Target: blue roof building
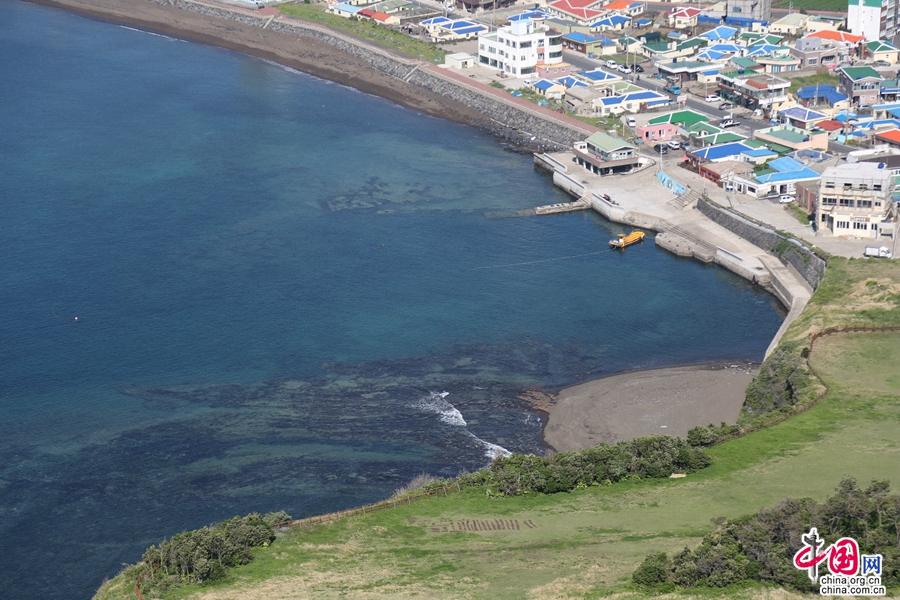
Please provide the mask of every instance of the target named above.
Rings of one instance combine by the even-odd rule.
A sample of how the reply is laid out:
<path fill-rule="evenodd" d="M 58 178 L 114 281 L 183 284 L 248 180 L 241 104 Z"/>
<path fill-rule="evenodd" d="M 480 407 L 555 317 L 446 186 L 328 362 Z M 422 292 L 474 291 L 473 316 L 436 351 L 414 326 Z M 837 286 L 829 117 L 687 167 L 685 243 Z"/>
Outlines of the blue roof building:
<path fill-rule="evenodd" d="M 568 76 L 557 79 L 558 82 L 563 85 L 567 88 L 578 87 L 588 87 L 587 84 L 572 76 Z"/>
<path fill-rule="evenodd" d="M 609 73 L 599 68 L 589 71 L 581 71 L 576 73 L 576 75 L 593 83 L 602 83 L 615 81 L 623 79 L 620 76 Z"/>
<path fill-rule="evenodd" d="M 831 106 L 839 102 L 848 100 L 848 97 L 835 89 L 835 87 L 829 84 L 820 84 L 818 85 L 806 86 L 800 89 L 796 94 L 798 98 L 804 106 L 816 106 L 822 104 L 827 104 Z"/>
<path fill-rule="evenodd" d="M 592 28 L 603 30 L 609 29 L 616 30 L 624 29 L 631 20 L 630 18 L 622 15 L 612 15 L 596 22 L 595 23 Z"/>
<path fill-rule="evenodd" d="M 720 26 L 699 35 L 711 42 L 715 42 L 733 38 L 737 34 L 739 30 L 735 28 L 726 26 Z"/>
<path fill-rule="evenodd" d="M 698 159 L 713 162 L 718 162 L 726 160 L 740 160 L 741 155 L 748 152 L 752 152 L 754 149 L 740 142 L 733 142 L 715 146 L 710 146 L 692 151 L 690 154 Z"/>
<path fill-rule="evenodd" d="M 761 185 L 757 193 L 761 195 L 768 193 L 782 194 L 793 193 L 797 182 L 819 180 L 820 174 L 790 156 L 769 161 L 766 165 L 768 169 L 752 178 Z"/>

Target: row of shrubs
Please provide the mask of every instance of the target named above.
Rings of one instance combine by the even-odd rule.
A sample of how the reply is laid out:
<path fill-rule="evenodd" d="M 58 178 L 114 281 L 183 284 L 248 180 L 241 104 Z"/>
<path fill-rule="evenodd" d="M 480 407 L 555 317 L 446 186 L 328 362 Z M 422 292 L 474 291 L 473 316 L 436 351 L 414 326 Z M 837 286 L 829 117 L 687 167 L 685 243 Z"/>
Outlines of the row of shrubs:
<path fill-rule="evenodd" d="M 839 484 L 836 494 L 820 504 L 810 499 L 799 500 L 787 499 L 773 508 L 729 522 L 716 518 L 717 529 L 706 536 L 700 546 L 693 550 L 685 549 L 671 557 L 663 553 L 650 555 L 632 575 L 633 582 L 661 593 L 681 588 L 720 588 L 735 584 L 760 582 L 789 587 L 803 591 L 817 591 L 806 573 L 793 567 L 793 557 L 802 547 L 801 537 L 814 527 L 825 541 L 823 549 L 843 536 L 854 538 L 859 544 L 861 554 L 882 554 L 882 584 L 889 588 L 900 585 L 900 495 L 891 494 L 888 481 L 873 481 L 867 489 L 861 490 L 854 479 L 848 477 Z"/>
<path fill-rule="evenodd" d="M 248 563 L 252 558 L 251 548 L 269 546 L 275 539 L 274 526 L 290 521 L 292 517 L 283 511 L 262 516 L 256 513 L 234 518 L 197 530 L 179 533 L 170 540 L 164 541 L 158 546 L 152 545 L 142 555 L 145 569 L 141 587 L 146 592 L 163 592 L 175 585 L 217 580 L 224 576 L 227 569 Z"/>
<path fill-rule="evenodd" d="M 564 452 L 548 456 L 516 454 L 495 459 L 489 467 L 457 478 L 456 483 L 461 487 L 485 487 L 490 492 L 508 496 L 535 493 L 551 494 L 591 486 L 645 478 L 665 478 L 674 473 L 689 473 L 709 466 L 712 461 L 702 448 L 692 446 L 683 438 L 662 435 L 638 438 L 613 445 L 601 444 L 588 449 Z M 428 485 L 439 488 L 447 484 L 447 480 L 438 480 Z"/>

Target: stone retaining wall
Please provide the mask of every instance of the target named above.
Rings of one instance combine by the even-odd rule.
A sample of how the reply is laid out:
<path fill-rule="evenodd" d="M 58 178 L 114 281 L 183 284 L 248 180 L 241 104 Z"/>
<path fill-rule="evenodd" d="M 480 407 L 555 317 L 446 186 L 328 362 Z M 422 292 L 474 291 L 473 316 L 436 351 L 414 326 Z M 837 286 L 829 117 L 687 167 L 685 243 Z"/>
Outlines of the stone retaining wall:
<path fill-rule="evenodd" d="M 780 257 L 782 261 L 791 264 L 801 275 L 812 288 L 816 289 L 824 276 L 825 268 L 825 261 L 808 248 L 793 239 L 782 236 L 773 230 L 765 227 L 746 218 L 741 217 L 714 205 L 707 200 L 701 199 L 697 205 L 697 209 L 708 218 L 757 246 Z"/>
<path fill-rule="evenodd" d="M 277 16 L 268 26 L 268 30 L 317 39 L 363 60 L 377 70 L 474 109 L 485 116 L 478 126 L 489 133 L 520 146 L 539 151 L 556 151 L 570 148 L 574 142 L 588 138 L 590 132 L 518 105 L 501 97 L 454 80 L 452 77 L 438 73 L 429 65 L 416 60 L 403 58 L 345 34 L 294 19 L 289 22 Z M 171 6 L 207 16 L 224 19 L 262 28 L 271 18 L 266 15 L 257 15 L 249 11 L 230 9 L 192 0 L 148 0 L 162 5 Z"/>

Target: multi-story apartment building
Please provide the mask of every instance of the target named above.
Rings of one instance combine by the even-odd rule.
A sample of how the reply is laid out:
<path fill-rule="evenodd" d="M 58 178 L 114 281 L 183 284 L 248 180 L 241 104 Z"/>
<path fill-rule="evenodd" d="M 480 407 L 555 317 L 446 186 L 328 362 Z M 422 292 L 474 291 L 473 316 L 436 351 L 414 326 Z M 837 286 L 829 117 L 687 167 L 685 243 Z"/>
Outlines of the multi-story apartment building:
<path fill-rule="evenodd" d="M 868 238 L 881 238 L 883 224 L 887 230 L 893 231 L 893 225 L 885 220 L 885 213 L 888 203 L 892 201 L 893 173 L 881 163 L 858 162 L 839 165 L 825 170 L 820 179 L 816 212 L 816 221 L 819 231 L 828 231 L 835 235 L 851 235 Z"/>
<path fill-rule="evenodd" d="M 720 73 L 718 77 L 718 85 L 721 96 L 751 110 L 759 108 L 766 110 L 772 109 L 789 98 L 788 89 L 791 85 L 790 81 L 785 80 L 770 74 L 761 74 L 752 72 L 744 73 L 736 71 L 728 73 Z"/>
<path fill-rule="evenodd" d="M 871 67 L 865 66 L 863 67 L 846 67 L 839 69 L 841 91 L 847 95 L 852 105 L 872 105 L 879 102 L 881 84 L 885 78 Z"/>
<path fill-rule="evenodd" d="M 563 42 L 561 33 L 545 25 L 541 19 L 522 19 L 514 22 L 510 25 L 501 27 L 494 32 L 479 35 L 479 63 L 484 66 L 500 70 L 514 76 L 530 75 L 536 73 L 538 67 L 549 66 L 563 63 Z"/>
<path fill-rule="evenodd" d="M 847 28 L 854 34 L 863 36 L 869 41 L 875 41 L 881 39 L 892 39 L 897 34 L 898 0 L 848 0 Z"/>

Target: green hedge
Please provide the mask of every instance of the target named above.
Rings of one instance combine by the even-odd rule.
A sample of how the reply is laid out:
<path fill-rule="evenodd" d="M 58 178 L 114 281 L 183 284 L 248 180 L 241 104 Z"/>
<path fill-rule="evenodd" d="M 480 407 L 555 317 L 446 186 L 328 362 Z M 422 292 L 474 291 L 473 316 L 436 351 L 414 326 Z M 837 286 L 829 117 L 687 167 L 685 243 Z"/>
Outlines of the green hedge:
<path fill-rule="evenodd" d="M 560 453 L 547 457 L 519 454 L 495 459 L 489 468 L 459 477 L 457 481 L 460 486 L 484 486 L 502 495 L 517 495 L 531 493 L 553 494 L 594 485 L 613 483 L 627 479 L 664 478 L 674 473 L 689 473 L 708 466 L 712 463 L 705 451 L 691 446 L 685 439 L 669 436 L 648 436 L 618 443 L 613 446 L 603 444 L 587 449 Z"/>

